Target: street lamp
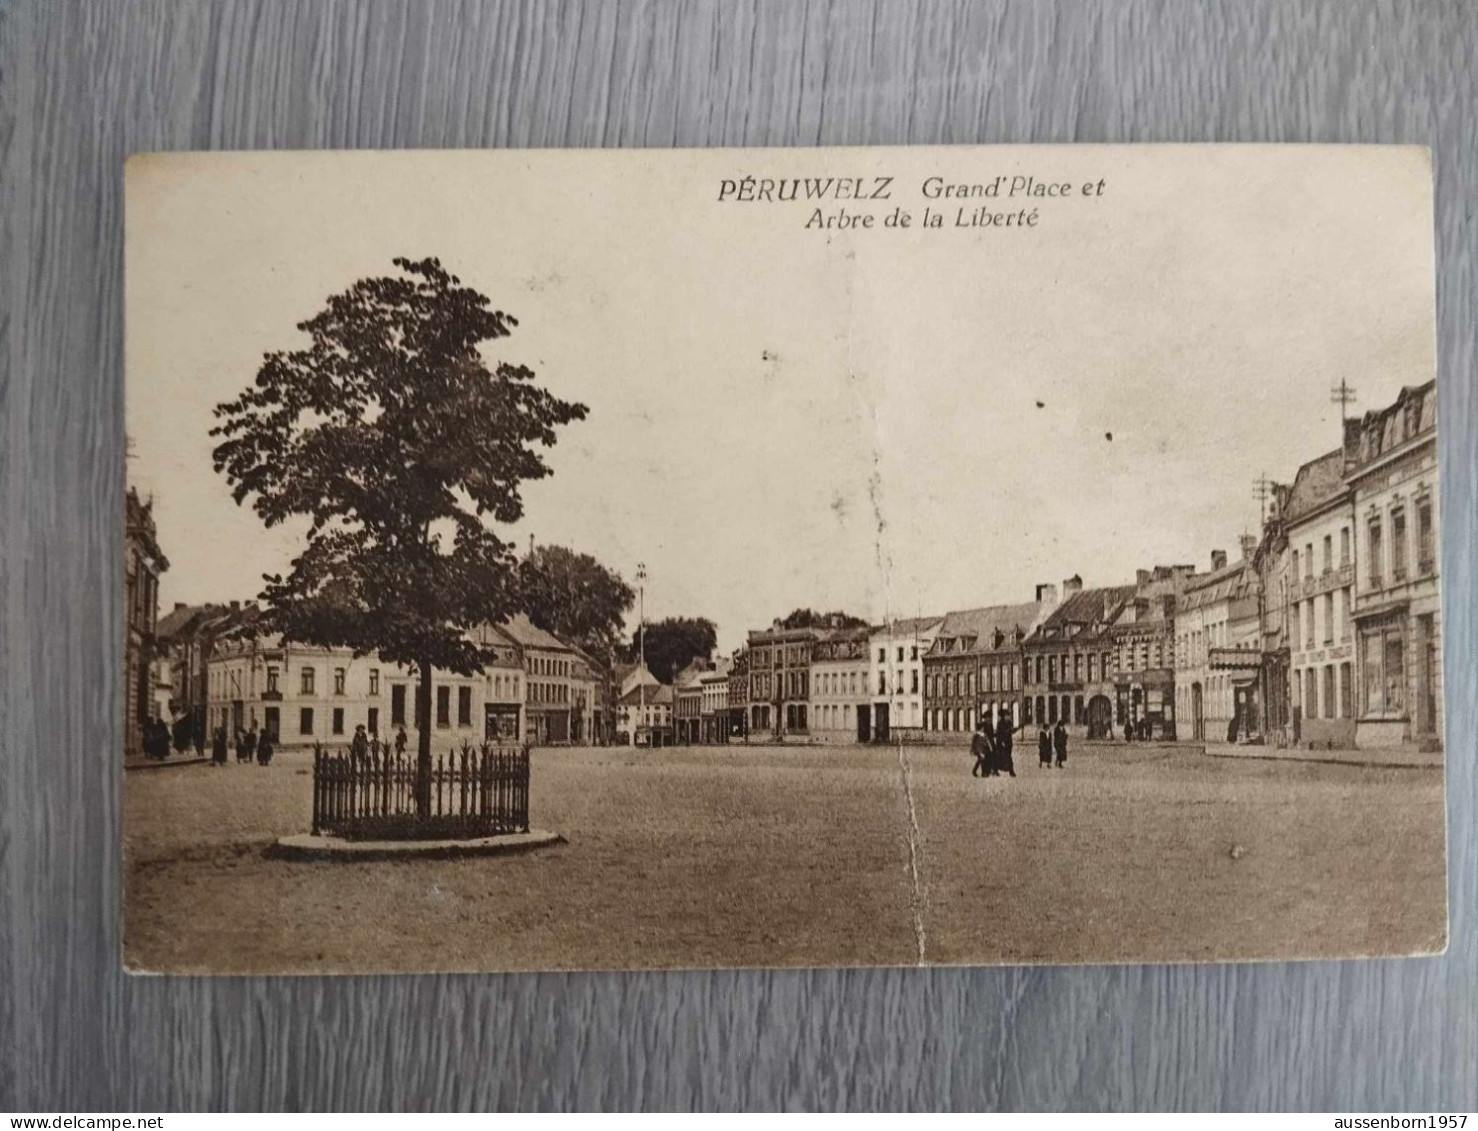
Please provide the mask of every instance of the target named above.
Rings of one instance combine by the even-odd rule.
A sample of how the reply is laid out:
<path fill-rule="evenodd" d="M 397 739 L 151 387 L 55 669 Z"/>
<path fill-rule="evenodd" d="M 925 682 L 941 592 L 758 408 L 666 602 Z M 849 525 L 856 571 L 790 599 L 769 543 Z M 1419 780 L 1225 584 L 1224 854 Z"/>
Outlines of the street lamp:
<path fill-rule="evenodd" d="M 645 722 L 645 686 L 644 675 L 646 667 L 645 661 L 644 602 L 644 588 L 647 577 L 647 571 L 644 562 L 638 562 L 636 577 L 639 585 L 639 622 L 638 633 L 639 655 L 639 669 L 637 674 L 639 690 L 639 713 L 637 725 L 633 732 L 633 743 L 635 743 L 636 733 Z"/>

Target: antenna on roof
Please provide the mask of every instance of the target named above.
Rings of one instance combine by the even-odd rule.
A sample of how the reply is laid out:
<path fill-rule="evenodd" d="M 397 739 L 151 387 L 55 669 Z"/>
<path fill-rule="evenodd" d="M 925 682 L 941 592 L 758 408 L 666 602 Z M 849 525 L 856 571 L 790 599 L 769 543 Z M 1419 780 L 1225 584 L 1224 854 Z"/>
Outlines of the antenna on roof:
<path fill-rule="evenodd" d="M 1354 388 L 1350 387 L 1345 379 L 1341 378 L 1340 382 L 1331 388 L 1330 397 L 1331 402 L 1340 405 L 1342 421 L 1348 418 L 1347 406 L 1354 404 L 1357 398 L 1357 392 Z"/>
<path fill-rule="evenodd" d="M 1253 497 L 1259 502 L 1260 525 L 1266 523 L 1266 505 L 1271 493 L 1272 484 L 1265 472 L 1253 481 Z"/>

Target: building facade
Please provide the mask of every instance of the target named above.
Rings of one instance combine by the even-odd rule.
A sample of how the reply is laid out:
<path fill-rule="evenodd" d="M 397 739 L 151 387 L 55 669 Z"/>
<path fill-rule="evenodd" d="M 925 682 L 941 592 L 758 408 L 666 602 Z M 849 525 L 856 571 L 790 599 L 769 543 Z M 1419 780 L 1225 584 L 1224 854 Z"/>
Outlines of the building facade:
<path fill-rule="evenodd" d="M 1355 652 L 1352 610 L 1358 548 L 1354 534 L 1353 494 L 1344 476 L 1350 453 L 1342 447 L 1300 466 L 1281 512 L 1287 569 L 1281 594 L 1289 652 L 1288 678 L 1292 740 L 1300 745 L 1348 747 L 1355 743 Z"/>
<path fill-rule="evenodd" d="M 1090 738 L 1108 737 L 1112 728 L 1131 721 L 1115 675 L 1115 649 L 1119 642 L 1109 630 L 1126 604 L 1135 597 L 1135 585 L 1086 589 L 1076 575 L 1063 583 L 1062 597 L 1022 644 L 1022 725 L 1055 724 L 1060 718 L 1073 734 Z M 1054 586 L 1040 586 L 1037 592 L 1055 597 Z"/>
<path fill-rule="evenodd" d="M 889 621 L 871 630 L 868 643 L 872 738 L 877 741 L 915 738 L 924 736 L 924 655 L 932 648 L 944 619 L 941 615 Z"/>
<path fill-rule="evenodd" d="M 1215 552 L 1209 572 L 1188 578 L 1178 600 L 1175 620 L 1174 675 L 1175 713 L 1181 728 L 1178 736 L 1198 741 L 1223 741 L 1232 735 L 1232 723 L 1235 719 L 1237 738 L 1261 737 L 1263 726 L 1261 703 L 1262 652 L 1258 573 L 1248 544 L 1241 559 L 1229 564 L 1224 553 Z"/>
<path fill-rule="evenodd" d="M 836 629 L 814 644 L 811 654 L 810 688 L 811 692 L 810 720 L 813 739 L 823 743 L 845 743 L 871 740 L 871 699 L 868 683 L 871 668 L 868 657 L 869 628 Z"/>
<path fill-rule="evenodd" d="M 672 686 L 659 684 L 651 685 L 641 683 L 624 693 L 618 704 L 617 731 L 617 743 L 641 747 L 670 746 L 674 740 L 674 695 Z"/>
<path fill-rule="evenodd" d="M 1022 640 L 1036 627 L 1045 607 L 1040 601 L 952 612 L 945 615 L 931 647 L 924 657 L 924 729 L 934 735 L 968 735 L 982 717 L 993 725 L 1002 712 L 1008 714 L 1015 726 L 1019 721 L 1018 697 Z"/>
<path fill-rule="evenodd" d="M 730 738 L 735 741 L 747 741 L 749 732 L 750 683 L 749 676 L 749 654 L 747 646 L 741 646 L 732 653 L 729 675 L 728 700 L 729 721 L 728 726 Z"/>
<path fill-rule="evenodd" d="M 694 668 L 680 673 L 675 679 L 673 687 L 673 714 L 674 738 L 678 744 L 691 745 L 701 741 L 700 733 L 702 709 L 702 686 L 700 681 L 703 674 L 702 668 Z"/>
<path fill-rule="evenodd" d="M 1355 573 L 1353 620 L 1358 664 L 1355 742 L 1360 747 L 1377 747 L 1409 742 L 1431 749 L 1441 748 L 1443 736 L 1441 619 L 1439 582 L 1440 512 L 1436 434 L 1437 399 L 1435 381 L 1403 389 L 1394 404 L 1350 423 L 1346 473 L 1361 550 L 1359 567 Z"/>
<path fill-rule="evenodd" d="M 750 662 L 750 736 L 752 740 L 767 737 L 777 741 L 790 739 L 808 740 L 810 736 L 810 671 L 812 648 L 827 630 L 812 628 L 784 628 L 777 619 L 769 629 L 751 631 L 748 635 Z"/>
<path fill-rule="evenodd" d="M 699 741 L 705 744 L 726 744 L 730 737 L 730 715 L 728 702 L 730 661 L 720 658 L 710 669 L 699 677 L 700 695 L 700 714 Z"/>
<path fill-rule="evenodd" d="M 575 730 L 575 693 L 577 656 L 573 647 L 532 623 L 527 616 L 520 614 L 497 626 L 497 630 L 518 649 L 523 665 L 524 709 L 524 734 L 527 741 L 537 746 L 570 744 Z"/>
<path fill-rule="evenodd" d="M 1193 565 L 1163 565 L 1137 571 L 1133 592 L 1113 617 L 1108 630 L 1111 650 L 1116 722 L 1121 731 L 1126 722 L 1136 734 L 1151 738 L 1170 740 L 1177 738 L 1175 644 L 1177 603 L 1185 584 L 1194 573 Z M 1225 554 L 1219 552 L 1219 566 L 1226 566 Z"/>
<path fill-rule="evenodd" d="M 159 548 L 152 504 L 141 501 L 136 491 L 130 487 L 125 498 L 124 580 L 125 598 L 125 682 L 124 739 L 125 755 L 140 755 L 143 748 L 143 728 L 154 716 L 154 663 L 157 658 L 158 592 L 160 575 L 169 568 L 169 563 Z"/>

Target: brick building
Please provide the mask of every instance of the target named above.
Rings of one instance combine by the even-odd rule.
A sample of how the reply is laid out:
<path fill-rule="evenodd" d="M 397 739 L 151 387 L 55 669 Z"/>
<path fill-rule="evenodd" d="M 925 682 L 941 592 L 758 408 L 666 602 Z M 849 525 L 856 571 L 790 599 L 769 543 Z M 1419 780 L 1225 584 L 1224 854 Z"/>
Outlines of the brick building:
<path fill-rule="evenodd" d="M 923 714 L 926 733 L 964 735 L 971 732 L 982 715 L 993 723 L 1002 711 L 1009 713 L 1014 724 L 1019 720 L 1018 702 L 1021 643 L 1036 626 L 1046 607 L 1041 601 L 950 612 L 943 618 L 933 644 L 923 658 L 924 686 Z"/>

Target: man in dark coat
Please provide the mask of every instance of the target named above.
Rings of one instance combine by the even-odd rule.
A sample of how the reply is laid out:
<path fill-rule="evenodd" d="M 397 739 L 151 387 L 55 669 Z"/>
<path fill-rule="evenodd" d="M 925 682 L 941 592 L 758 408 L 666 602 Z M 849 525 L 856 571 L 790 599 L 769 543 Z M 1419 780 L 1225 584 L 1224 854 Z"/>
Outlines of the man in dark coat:
<path fill-rule="evenodd" d="M 994 746 L 995 754 L 995 771 L 997 775 L 1003 770 L 1014 777 L 1013 748 L 1014 733 L 1009 712 L 1003 710 L 996 721 Z"/>
<path fill-rule="evenodd" d="M 256 738 L 255 747 L 256 760 L 259 765 L 264 766 L 269 765 L 274 752 L 272 732 L 268 728 L 264 727 Z"/>
<path fill-rule="evenodd" d="M 224 726 L 216 727 L 212 742 L 212 753 L 213 763 L 223 766 L 227 763 L 228 749 L 226 730 Z"/>
<path fill-rule="evenodd" d="M 1055 754 L 1055 763 L 1058 768 L 1064 768 L 1067 755 L 1068 736 L 1064 723 L 1059 719 L 1052 733 L 1052 744 Z"/>
<path fill-rule="evenodd" d="M 1052 754 L 1052 740 L 1051 733 L 1046 722 L 1039 722 L 1039 729 L 1037 738 L 1039 759 L 1039 767 L 1050 767 Z"/>
<path fill-rule="evenodd" d="M 987 721 L 982 716 L 972 738 L 971 749 L 974 761 L 972 768 L 972 776 L 985 777 L 992 773 L 992 764 L 994 753 Z"/>

